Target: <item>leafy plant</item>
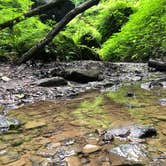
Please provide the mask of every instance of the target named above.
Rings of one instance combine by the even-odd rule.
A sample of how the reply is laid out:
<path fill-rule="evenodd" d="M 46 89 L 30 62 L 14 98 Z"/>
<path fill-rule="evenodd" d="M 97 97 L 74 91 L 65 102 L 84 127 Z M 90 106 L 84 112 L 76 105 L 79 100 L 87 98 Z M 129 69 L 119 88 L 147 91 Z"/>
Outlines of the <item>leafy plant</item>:
<path fill-rule="evenodd" d="M 117 33 L 112 36 L 102 45 L 102 49 L 99 51 L 101 56 L 104 60 L 131 60 L 129 61 L 140 60 L 138 61 L 146 60 L 150 57 L 163 57 L 166 52 L 166 16 L 165 11 L 166 1 L 164 0 L 142 0 L 137 12 L 131 16 L 127 24 L 122 27 L 121 32 Z"/>

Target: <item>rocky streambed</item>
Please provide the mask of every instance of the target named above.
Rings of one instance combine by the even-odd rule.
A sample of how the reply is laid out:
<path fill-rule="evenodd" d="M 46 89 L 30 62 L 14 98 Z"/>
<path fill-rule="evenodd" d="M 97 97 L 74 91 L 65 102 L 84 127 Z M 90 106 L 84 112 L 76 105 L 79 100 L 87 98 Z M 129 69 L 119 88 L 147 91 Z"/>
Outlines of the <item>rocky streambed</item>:
<path fill-rule="evenodd" d="M 165 73 L 152 71 L 148 70 L 147 64 L 115 63 L 86 61 L 84 62 L 37 64 L 33 65 L 27 64 L 20 66 L 12 66 L 5 64 L 1 64 L 0 71 L 0 95 L 1 112 L 0 119 L 0 165 L 19 166 L 28 165 L 39 166 L 100 166 L 123 165 L 166 165 L 165 133 L 166 101 L 166 86 Z"/>

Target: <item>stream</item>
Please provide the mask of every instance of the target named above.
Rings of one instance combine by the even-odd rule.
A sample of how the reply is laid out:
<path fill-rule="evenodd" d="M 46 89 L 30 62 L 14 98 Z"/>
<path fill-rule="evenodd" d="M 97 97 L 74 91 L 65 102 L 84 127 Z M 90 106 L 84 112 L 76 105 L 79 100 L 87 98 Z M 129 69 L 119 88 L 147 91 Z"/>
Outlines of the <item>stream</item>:
<path fill-rule="evenodd" d="M 63 63 L 39 64 L 33 65 L 29 63 L 21 66 L 12 66 L 9 64 L 0 64 L 0 108 L 1 112 L 0 117 L 0 165 L 15 166 L 112 166 L 129 165 L 134 166 L 138 165 L 161 166 L 166 166 L 166 129 L 165 125 L 166 117 L 166 76 L 164 72 L 159 72 L 148 69 L 147 64 L 121 63 L 97 62 L 89 61 L 82 62 Z M 83 83 L 79 81 L 80 76 L 85 79 Z"/>

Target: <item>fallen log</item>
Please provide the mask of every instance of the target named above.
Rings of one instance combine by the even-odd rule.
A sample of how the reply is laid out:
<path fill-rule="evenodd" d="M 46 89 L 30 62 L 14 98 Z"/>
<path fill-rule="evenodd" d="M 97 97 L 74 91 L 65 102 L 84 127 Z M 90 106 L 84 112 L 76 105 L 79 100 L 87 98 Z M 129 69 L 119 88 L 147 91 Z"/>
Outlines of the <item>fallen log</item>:
<path fill-rule="evenodd" d="M 159 60 L 150 59 L 148 62 L 148 66 L 154 68 L 158 71 L 166 71 L 166 62 Z"/>
<path fill-rule="evenodd" d="M 49 10 L 55 7 L 60 4 L 64 4 L 62 3 L 66 0 L 57 0 L 52 2 L 51 2 L 48 4 L 42 5 L 36 8 L 35 8 L 28 12 L 22 15 L 11 20 L 5 22 L 1 24 L 0 25 L 0 30 L 4 29 L 8 27 L 10 27 L 10 28 L 14 25 L 15 25 L 20 22 L 26 19 L 27 18 L 29 18 L 33 16 L 38 15 L 43 13 L 43 11 Z"/>
<path fill-rule="evenodd" d="M 52 41 L 52 40 L 66 25 L 75 17 L 79 14 L 83 12 L 89 8 L 93 6 L 98 4 L 100 0 L 90 0 L 86 2 L 77 7 L 72 10 L 67 14 L 63 17 L 63 19 L 56 24 L 53 28 L 44 38 L 31 48 L 25 53 L 23 55 L 16 63 L 19 64 L 23 63 L 31 59 L 38 51 L 39 50 L 45 47 L 48 43 Z"/>

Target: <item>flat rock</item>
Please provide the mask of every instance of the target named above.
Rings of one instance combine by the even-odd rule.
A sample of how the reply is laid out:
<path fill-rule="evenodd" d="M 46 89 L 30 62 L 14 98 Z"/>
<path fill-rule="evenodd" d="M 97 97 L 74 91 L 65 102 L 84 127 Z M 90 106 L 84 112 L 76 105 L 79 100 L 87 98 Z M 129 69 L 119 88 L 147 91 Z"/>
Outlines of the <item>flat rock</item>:
<path fill-rule="evenodd" d="M 127 159 L 128 160 L 134 161 L 138 162 L 136 161 L 141 161 L 145 159 L 146 157 L 147 159 L 147 151 L 145 145 L 137 143 L 131 143 L 127 144 L 122 144 L 116 147 L 111 149 L 112 150 L 108 150 L 109 152 L 117 154 L 120 156 L 121 156 Z"/>
<path fill-rule="evenodd" d="M 32 129 L 39 128 L 45 126 L 46 126 L 46 122 L 42 121 L 29 121 L 31 122 L 27 122 L 25 125 L 25 129 Z"/>
<path fill-rule="evenodd" d="M 68 166 L 81 166 L 81 163 L 78 157 L 74 156 L 70 156 L 72 157 L 66 157 L 66 159 L 65 159 L 67 163 Z"/>
<path fill-rule="evenodd" d="M 84 146 L 82 151 L 84 151 L 82 152 L 87 154 L 95 152 L 101 149 L 101 147 L 96 145 L 88 144 Z"/>
<path fill-rule="evenodd" d="M 51 78 L 47 78 L 41 79 L 35 82 L 34 84 L 36 84 L 38 86 L 49 87 L 58 86 L 62 86 L 67 85 L 67 81 L 63 78 L 61 77 L 53 77 Z"/>
<path fill-rule="evenodd" d="M 4 164 L 8 164 L 12 162 L 16 161 L 20 159 L 20 156 L 18 152 L 13 151 L 9 151 L 4 154 L 5 155 L 0 156 L 0 163 Z"/>

